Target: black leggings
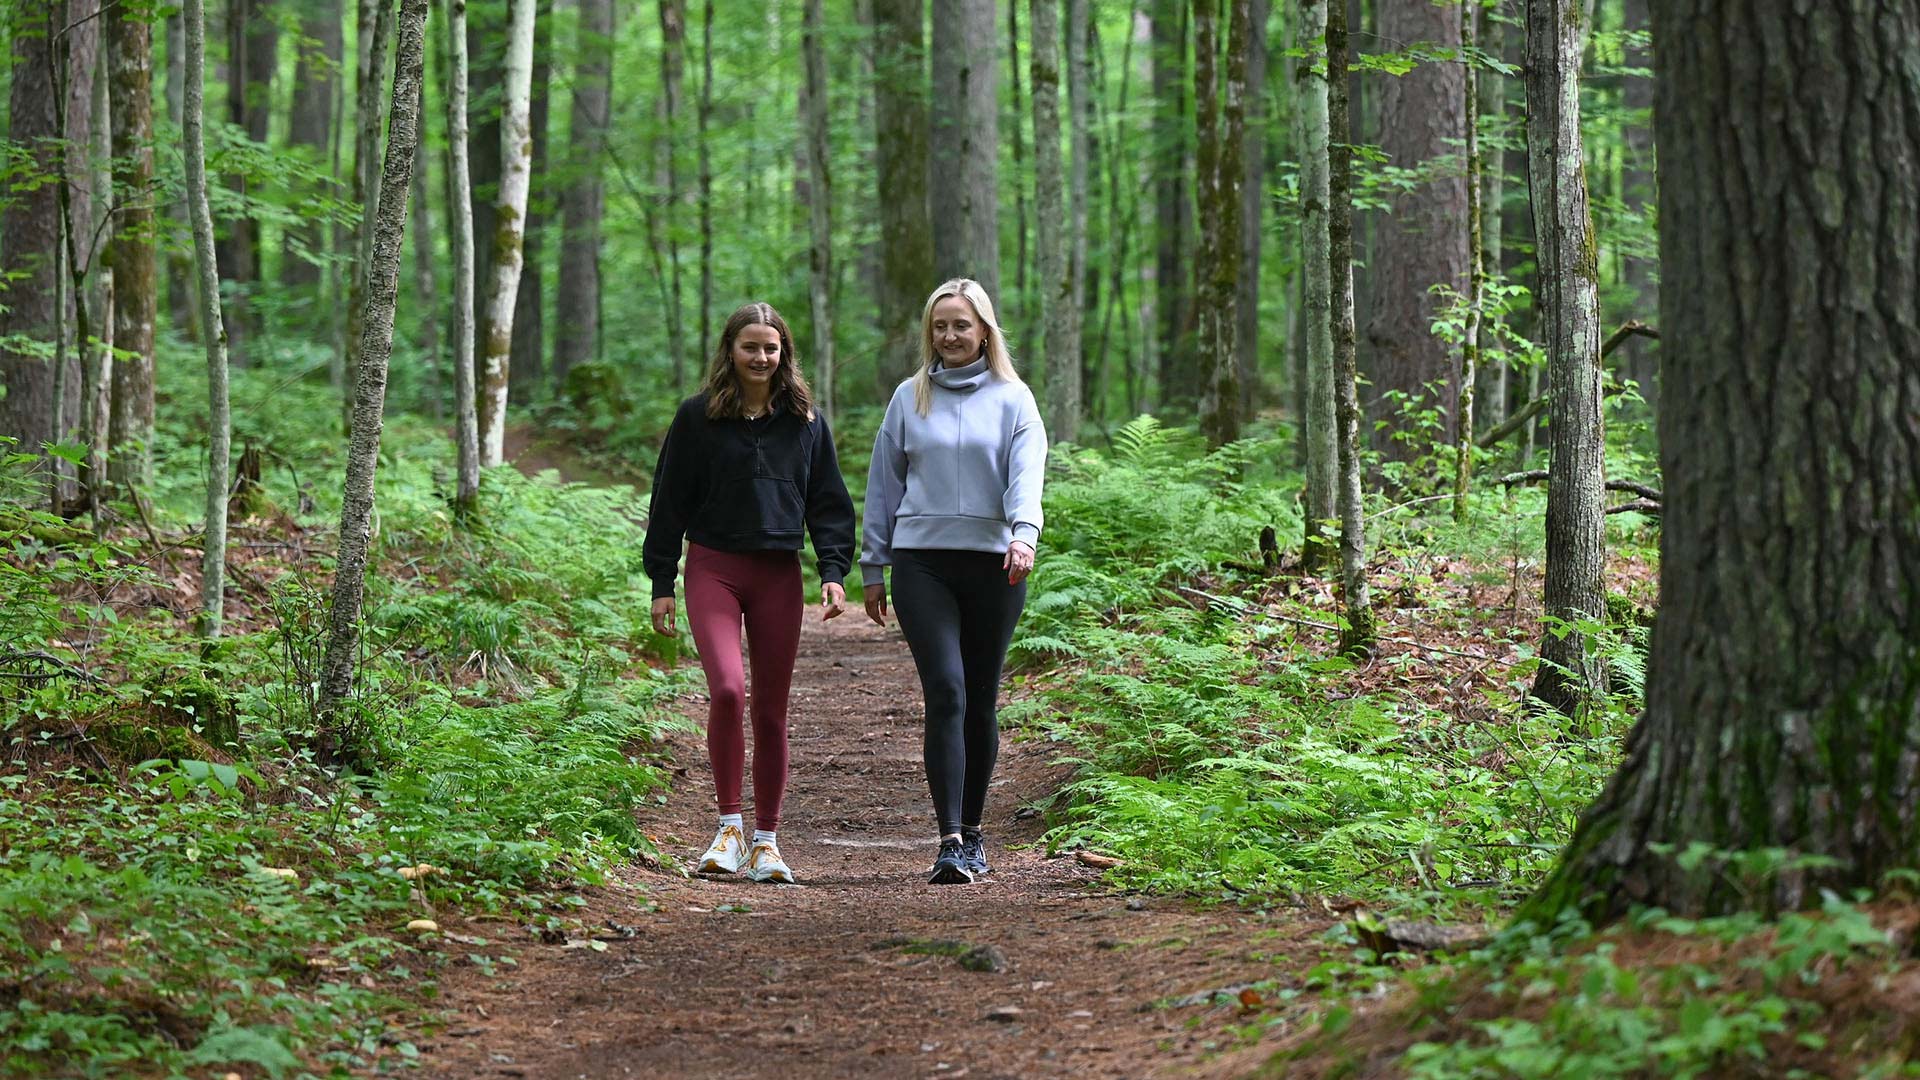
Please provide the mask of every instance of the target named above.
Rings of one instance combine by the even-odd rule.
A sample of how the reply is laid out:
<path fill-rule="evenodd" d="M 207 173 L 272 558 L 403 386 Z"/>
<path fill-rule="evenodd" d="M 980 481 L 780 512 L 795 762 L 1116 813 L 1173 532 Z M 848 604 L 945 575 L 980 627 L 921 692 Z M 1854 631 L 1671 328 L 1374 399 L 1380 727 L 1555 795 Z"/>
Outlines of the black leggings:
<path fill-rule="evenodd" d="M 941 836 L 980 825 L 998 749 L 997 697 L 1004 658 L 1026 596 L 1026 584 L 1008 585 L 1003 553 L 960 550 L 894 550 L 892 599 L 919 672 L 925 701 L 924 762 Z"/>

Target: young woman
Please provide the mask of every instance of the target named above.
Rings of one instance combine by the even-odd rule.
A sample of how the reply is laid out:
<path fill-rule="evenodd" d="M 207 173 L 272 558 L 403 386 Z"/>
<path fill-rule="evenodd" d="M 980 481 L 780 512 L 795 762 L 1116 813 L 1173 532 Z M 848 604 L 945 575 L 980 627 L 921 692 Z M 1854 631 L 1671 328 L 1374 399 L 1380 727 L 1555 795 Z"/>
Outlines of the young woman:
<path fill-rule="evenodd" d="M 826 420 L 815 413 L 811 393 L 798 365 L 787 324 L 770 306 L 757 302 L 738 309 L 726 324 L 701 393 L 682 403 L 663 442 L 653 485 L 649 523 L 643 547 L 643 566 L 652 583 L 652 626 L 661 635 L 674 632 L 674 584 L 683 536 L 689 540 L 685 573 L 688 617 L 711 695 L 707 739 L 720 817 L 718 832 L 699 863 L 702 872 L 745 872 L 751 880 L 793 883 L 796 878 L 779 853 L 776 836 L 788 768 L 788 699 L 803 607 L 800 565 L 803 532 L 811 533 L 823 595 L 823 620 L 845 611 L 844 580 L 855 544 L 853 511 Z M 744 680 L 740 653 L 743 624 L 751 658 L 755 829 L 750 843 L 743 833 L 742 805 Z"/>
<path fill-rule="evenodd" d="M 1021 610 L 1042 524 L 1041 488 L 1048 443 L 1033 395 L 1016 373 L 989 297 L 977 282 L 959 278 L 938 287 L 925 305 L 919 369 L 894 393 L 875 441 L 866 497 L 862 564 L 866 612 L 884 626 L 888 607 L 886 568 L 892 566 L 892 598 L 918 669 L 925 701 L 924 762 L 940 833 L 931 883 L 968 884 L 988 870 L 981 824 L 998 748 L 996 705 L 1004 657 Z"/>

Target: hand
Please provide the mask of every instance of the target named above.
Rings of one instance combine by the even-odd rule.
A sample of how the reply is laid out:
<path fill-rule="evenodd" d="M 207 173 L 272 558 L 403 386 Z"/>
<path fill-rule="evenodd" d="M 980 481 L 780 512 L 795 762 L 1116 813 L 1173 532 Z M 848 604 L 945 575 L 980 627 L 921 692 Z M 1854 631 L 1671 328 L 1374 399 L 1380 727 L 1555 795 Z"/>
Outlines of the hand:
<path fill-rule="evenodd" d="M 846 599 L 843 585 L 839 583 L 825 583 L 822 587 L 823 616 L 822 621 L 830 620 L 844 613 L 846 609 Z"/>
<path fill-rule="evenodd" d="M 651 609 L 653 630 L 658 634 L 672 637 L 675 633 L 675 599 L 669 596 L 653 600 Z"/>
<path fill-rule="evenodd" d="M 1034 566 L 1035 554 L 1033 547 L 1021 541 L 1010 542 L 1002 565 L 1008 572 L 1008 581 L 1010 586 L 1017 585 L 1026 578 Z"/>
<path fill-rule="evenodd" d="M 871 620 L 881 626 L 887 625 L 888 602 L 884 585 L 876 585 L 865 588 L 865 610 Z"/>

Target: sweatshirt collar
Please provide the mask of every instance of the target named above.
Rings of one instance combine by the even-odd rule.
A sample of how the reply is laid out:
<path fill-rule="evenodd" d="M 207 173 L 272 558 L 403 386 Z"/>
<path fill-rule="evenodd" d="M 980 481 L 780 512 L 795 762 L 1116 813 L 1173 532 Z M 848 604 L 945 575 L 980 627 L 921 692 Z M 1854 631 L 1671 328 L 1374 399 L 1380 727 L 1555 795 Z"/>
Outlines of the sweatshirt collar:
<path fill-rule="evenodd" d="M 970 392 L 979 388 L 988 378 L 987 358 L 983 355 L 967 365 L 949 368 L 937 360 L 930 372 L 931 379 L 940 387 L 960 392 Z"/>

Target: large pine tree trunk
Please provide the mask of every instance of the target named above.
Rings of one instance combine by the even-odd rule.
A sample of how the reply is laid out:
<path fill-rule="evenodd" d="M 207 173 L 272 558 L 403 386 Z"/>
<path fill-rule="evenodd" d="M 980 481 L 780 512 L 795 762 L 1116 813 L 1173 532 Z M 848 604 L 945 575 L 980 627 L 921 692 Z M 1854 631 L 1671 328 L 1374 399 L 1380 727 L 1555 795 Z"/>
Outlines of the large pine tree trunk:
<path fill-rule="evenodd" d="M 1579 622 L 1604 622 L 1604 480 L 1598 270 L 1588 203 L 1580 126 L 1579 74 L 1586 27 L 1579 0 L 1529 0 L 1527 7 L 1526 81 L 1528 112 L 1529 181 L 1534 219 L 1540 322 L 1538 338 L 1548 357 L 1550 456 L 1546 533 L 1545 612 L 1548 621 L 1534 693 L 1541 701 L 1571 716 L 1588 697 L 1605 691 L 1605 674 L 1592 636 L 1577 629 Z"/>
<path fill-rule="evenodd" d="M 1339 463 L 1331 314 L 1333 281 L 1329 263 L 1329 87 L 1323 62 L 1329 0 L 1301 0 L 1301 35 L 1310 59 L 1319 58 L 1299 79 L 1302 140 L 1302 259 L 1304 275 L 1305 399 L 1302 433 L 1306 448 L 1305 531 L 1302 567 L 1312 573 L 1324 565 L 1329 554 L 1328 525 L 1337 517 L 1336 478 Z"/>
<path fill-rule="evenodd" d="M 835 415 L 835 361 L 831 304 L 832 265 L 832 195 L 828 132 L 829 102 L 824 20 L 821 0 L 805 0 L 803 22 L 803 45 L 805 72 L 806 134 L 810 172 L 808 209 L 810 226 L 809 287 L 813 342 L 811 362 L 820 411 L 831 421 Z"/>
<path fill-rule="evenodd" d="M 1060 88 L 1058 0 L 1030 0 L 1030 83 L 1034 135 L 1035 255 L 1046 380 L 1046 428 L 1053 438 L 1070 442 L 1078 428 L 1080 403 L 1080 358 L 1070 342 L 1078 312 L 1074 299 L 1072 271 L 1066 250 L 1063 165 L 1061 155 Z"/>
<path fill-rule="evenodd" d="M 601 167 L 611 96 L 611 65 L 614 9 L 612 0 L 581 0 L 569 134 L 569 178 L 561 197 L 563 225 L 556 310 L 555 379 L 562 382 L 573 365 L 595 359 L 601 316 L 601 286 L 600 277 L 601 227 L 605 198 Z"/>
<path fill-rule="evenodd" d="M 539 0 L 535 16 L 535 37 L 529 107 L 531 133 L 531 169 L 523 246 L 523 264 L 517 292 L 509 361 L 511 401 L 518 403 L 530 402 L 546 383 L 548 372 L 545 355 L 543 248 L 547 224 L 546 174 L 549 150 L 549 101 L 551 76 L 552 0 Z"/>
<path fill-rule="evenodd" d="M 1152 164 L 1157 229 L 1154 277 L 1157 329 L 1159 400 L 1163 407 L 1179 410 L 1190 409 L 1197 399 L 1199 383 L 1193 354 L 1192 291 L 1187 257 L 1194 247 L 1189 125 L 1186 118 L 1188 89 L 1186 20 L 1188 6 L 1174 0 L 1154 0 L 1150 6 L 1153 113 Z"/>
<path fill-rule="evenodd" d="M 455 506 L 457 517 L 464 521 L 476 506 L 479 483 L 479 459 L 473 355 L 475 310 L 475 251 L 468 137 L 468 67 L 465 0 L 447 0 L 448 22 L 446 37 L 448 62 L 446 95 L 448 152 L 448 224 L 453 273 L 452 292 L 453 305 L 451 373 L 455 391 L 455 439 L 457 475 Z"/>
<path fill-rule="evenodd" d="M 154 244 L 155 216 L 146 192 L 154 173 L 151 85 L 152 69 L 151 26 L 143 19 L 130 17 L 124 5 L 115 3 L 106 12 L 109 58 L 111 133 L 116 210 L 103 261 L 113 276 L 112 339 L 121 353 L 111 364 L 110 417 L 107 435 L 109 484 L 124 489 L 151 483 L 151 447 L 155 414 L 154 381 L 155 322 L 157 315 L 157 272 Z"/>
<path fill-rule="evenodd" d="M 1330 312 L 1337 438 L 1337 505 L 1340 527 L 1343 632 L 1341 642 L 1342 652 L 1359 653 L 1371 650 L 1375 636 L 1366 563 L 1360 434 L 1361 410 L 1358 397 L 1353 278 L 1352 155 L 1349 131 L 1349 39 L 1346 10 L 1339 0 L 1331 0 L 1326 27 L 1328 94 L 1329 184 L 1328 221 L 1331 304 Z"/>
<path fill-rule="evenodd" d="M 369 264 L 367 296 L 347 468 L 343 490 L 339 545 L 317 711 L 318 755 L 322 765 L 359 757 L 360 746 L 340 722 L 340 705 L 351 695 L 360 640 L 360 620 L 370 551 L 375 472 L 378 462 L 403 241 L 417 140 L 424 62 L 424 28 L 429 0 L 403 0 L 398 23 L 390 122 L 375 222 L 373 254 Z M 531 54 L 531 30 L 528 26 L 523 54 Z M 524 105 L 520 130 L 525 138 Z"/>
<path fill-rule="evenodd" d="M 997 157 L 999 144 L 994 13 L 992 0 L 933 0 L 932 36 L 939 45 L 932 58 L 933 101 L 940 103 L 931 113 L 931 151 L 928 157 L 930 212 L 937 213 L 942 227 L 933 255 L 936 278 L 969 277 L 979 282 L 996 301 L 1000 300 Z"/>
<path fill-rule="evenodd" d="M 1240 395 L 1236 341 L 1239 256 L 1244 110 L 1249 15 L 1248 0 L 1227 0 L 1230 23 L 1224 57 L 1226 64 L 1224 86 L 1218 67 L 1222 58 L 1217 13 L 1211 2 L 1195 5 L 1196 73 L 1198 99 L 1201 242 L 1199 257 L 1198 353 L 1205 379 L 1200 404 L 1200 425 L 1210 444 L 1217 447 L 1240 437 Z"/>
<path fill-rule="evenodd" d="M 316 168 L 329 160 L 334 120 L 333 108 L 344 50 L 342 0 L 303 0 L 299 31 L 303 40 L 297 56 L 289 113 L 288 144 L 302 148 Z M 326 252 L 326 227 L 317 221 L 303 219 L 288 226 L 283 241 L 279 280 L 285 286 L 309 290 L 309 300 L 318 304 L 323 271 L 319 260 Z M 323 306 L 306 323 L 314 328 L 332 322 Z"/>
<path fill-rule="evenodd" d="M 928 211 L 929 112 L 925 89 L 922 0 L 874 0 L 876 196 L 881 242 L 883 292 L 877 309 L 884 344 L 876 368 L 876 389 L 885 397 L 912 366 L 911 354 L 919 337 L 922 303 L 935 282 L 931 229 Z"/>
<path fill-rule="evenodd" d="M 202 599 L 198 630 L 206 638 L 219 638 L 222 629 L 230 440 L 227 350 L 205 164 L 204 116 L 205 26 L 203 0 L 186 0 L 183 14 L 185 66 L 182 129 L 186 195 L 197 275 L 201 325 L 207 328 L 205 347 L 209 392 L 209 450 L 206 482 L 202 572 Z"/>
<path fill-rule="evenodd" d="M 477 407 L 482 467 L 492 467 L 503 463 L 511 338 L 523 256 L 522 238 L 531 173 L 530 95 L 536 0 L 510 0 L 504 84 L 502 88 L 500 139 L 501 173 L 490 247 L 490 277 L 486 301 L 487 321 Z"/>
<path fill-rule="evenodd" d="M 1430 331 L 1437 300 L 1430 290 L 1436 283 L 1463 290 L 1467 268 L 1466 232 L 1467 196 L 1457 158 L 1464 138 L 1461 64 L 1427 61 L 1402 77 L 1378 80 L 1380 145 L 1394 167 L 1435 171 L 1433 178 L 1394 198 L 1391 212 L 1378 217 L 1369 268 L 1370 314 L 1365 327 L 1369 379 L 1369 419 L 1390 421 L 1375 437 L 1376 447 L 1391 456 L 1407 459 L 1427 451 L 1428 445 L 1393 439 L 1404 402 L 1393 395 L 1423 398 L 1444 415 L 1440 439 L 1451 443 L 1456 433 L 1453 413 L 1460 379 L 1458 354 Z M 1382 41 L 1390 43 L 1428 42 L 1445 49 L 1459 47 L 1458 7 L 1423 0 L 1381 0 L 1376 11 Z"/>
<path fill-rule="evenodd" d="M 1814 905 L 1825 888 L 1846 895 L 1920 861 L 1920 365 L 1920 153 L 1920 78 L 1910 47 L 1920 36 L 1920 1 L 1900 0 L 1801 9 L 1717 0 L 1672 0 L 1653 6 L 1661 258 L 1660 319 L 1666 397 L 1658 420 L 1664 483 L 1660 605 L 1648 666 L 1646 710 L 1627 741 L 1625 762 L 1578 827 L 1561 863 L 1524 914 L 1550 919 L 1567 905 L 1600 920 L 1642 903 L 1688 915 Z M 1783 849 L 1788 865 L 1743 872 L 1724 852 Z M 1796 42 L 1790 57 L 1768 43 Z"/>

